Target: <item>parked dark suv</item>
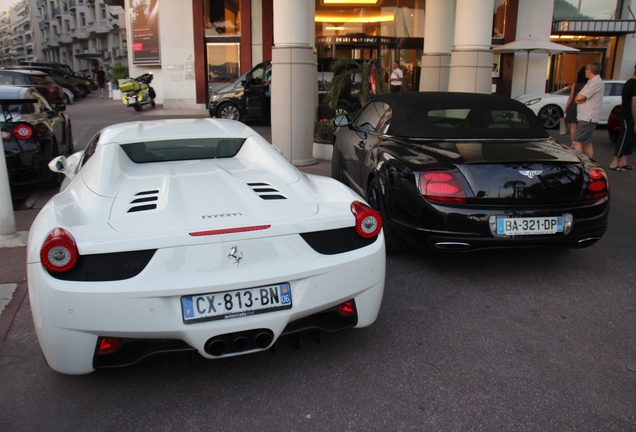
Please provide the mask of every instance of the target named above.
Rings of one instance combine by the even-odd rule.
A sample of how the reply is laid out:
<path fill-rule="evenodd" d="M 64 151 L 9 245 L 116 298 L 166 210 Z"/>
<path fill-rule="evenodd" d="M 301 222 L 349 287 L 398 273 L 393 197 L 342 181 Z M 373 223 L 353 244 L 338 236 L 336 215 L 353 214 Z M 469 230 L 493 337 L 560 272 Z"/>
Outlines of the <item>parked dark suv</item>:
<path fill-rule="evenodd" d="M 211 93 L 208 107 L 210 116 L 236 120 L 250 119 L 270 121 L 271 100 L 267 80 L 271 75 L 271 62 L 267 61 L 259 64 L 233 82 Z M 361 79 L 360 74 L 351 74 L 351 87 L 348 92 L 343 92 L 339 98 L 337 110 L 333 110 L 327 106 L 326 98 L 331 81 L 333 77 L 333 72 L 319 72 L 318 77 L 319 109 L 319 118 L 331 118 L 338 114 L 356 112 L 360 107 L 360 100 L 357 95 L 360 88 Z"/>
<path fill-rule="evenodd" d="M 266 80 L 271 68 L 271 63 L 268 61 L 259 64 L 235 81 L 216 91 L 211 95 L 209 105 L 209 113 L 211 117 L 216 117 L 237 120 L 242 120 L 246 118 L 265 120 L 269 120 L 271 101 L 268 92 L 269 86 L 265 85 Z"/>
<path fill-rule="evenodd" d="M 44 96 L 53 109 L 60 111 L 65 110 L 65 106 L 62 87 L 55 83 L 51 77 L 44 73 L 39 71 L 19 70 L 0 70 L 0 85 L 11 85 L 25 87 L 33 87 L 37 89 L 42 96 Z"/>
<path fill-rule="evenodd" d="M 86 97 L 91 91 L 91 81 L 86 78 L 68 74 L 60 69 L 42 66 L 20 65 L 9 69 L 34 70 L 43 72 L 49 75 L 59 85 L 70 90 L 76 99 Z"/>

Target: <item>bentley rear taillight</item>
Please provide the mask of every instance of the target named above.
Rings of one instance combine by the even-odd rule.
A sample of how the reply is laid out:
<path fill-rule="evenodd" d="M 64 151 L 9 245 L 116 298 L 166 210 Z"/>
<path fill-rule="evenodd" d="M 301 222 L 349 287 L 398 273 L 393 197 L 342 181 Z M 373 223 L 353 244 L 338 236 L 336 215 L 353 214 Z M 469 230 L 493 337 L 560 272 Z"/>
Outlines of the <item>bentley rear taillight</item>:
<path fill-rule="evenodd" d="M 609 186 L 606 173 L 602 168 L 594 167 L 589 170 L 588 177 L 586 195 L 586 200 L 595 200 L 600 199 L 608 195 L 609 191 Z"/>
<path fill-rule="evenodd" d="M 427 199 L 434 201 L 458 204 L 466 203 L 466 195 L 463 188 L 454 173 L 449 170 L 440 170 L 438 171 L 426 171 L 420 173 L 420 189 L 423 196 Z"/>
<path fill-rule="evenodd" d="M 382 227 L 382 220 L 380 214 L 378 212 L 367 205 L 359 201 L 354 201 L 351 205 L 351 211 L 355 217 L 356 221 L 356 231 L 362 238 L 371 238 L 378 235 Z"/>
<path fill-rule="evenodd" d="M 55 228 L 48 235 L 41 249 L 40 254 L 41 261 L 45 268 L 51 272 L 60 273 L 68 271 L 74 267 L 77 261 L 79 255 L 75 240 L 69 232 L 62 228 Z"/>

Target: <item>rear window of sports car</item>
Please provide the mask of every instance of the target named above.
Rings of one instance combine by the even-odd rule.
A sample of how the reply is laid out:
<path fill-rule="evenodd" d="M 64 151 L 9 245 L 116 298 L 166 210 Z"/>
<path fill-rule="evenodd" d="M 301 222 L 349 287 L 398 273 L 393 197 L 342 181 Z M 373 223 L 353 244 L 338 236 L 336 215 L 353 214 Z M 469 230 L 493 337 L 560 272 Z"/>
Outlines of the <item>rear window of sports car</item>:
<path fill-rule="evenodd" d="M 124 151 L 131 160 L 136 163 L 144 163 L 208 159 L 223 158 L 230 158 L 235 156 L 243 145 L 245 138 L 200 138 L 198 139 L 177 139 L 143 142 L 126 144 L 121 146 Z"/>

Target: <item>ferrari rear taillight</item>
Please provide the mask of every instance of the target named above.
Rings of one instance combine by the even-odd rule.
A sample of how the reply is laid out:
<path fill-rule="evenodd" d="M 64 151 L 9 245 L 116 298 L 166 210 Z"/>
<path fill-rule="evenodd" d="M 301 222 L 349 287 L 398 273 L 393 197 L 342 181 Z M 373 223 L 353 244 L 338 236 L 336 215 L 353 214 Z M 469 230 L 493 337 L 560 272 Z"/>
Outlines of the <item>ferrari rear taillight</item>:
<path fill-rule="evenodd" d="M 73 268 L 77 261 L 79 255 L 75 240 L 69 232 L 62 228 L 55 228 L 48 235 L 41 249 L 40 254 L 41 261 L 45 268 L 52 272 L 60 273 L 68 271 Z"/>
<path fill-rule="evenodd" d="M 454 173 L 449 170 L 441 170 L 439 171 L 427 171 L 420 173 L 420 189 L 423 196 L 427 199 L 440 202 L 461 204 L 466 202 L 466 195 L 462 186 Z"/>
<path fill-rule="evenodd" d="M 587 187 L 586 194 L 586 200 L 596 200 L 604 197 L 608 195 L 609 191 L 609 187 L 607 177 L 605 172 L 602 168 L 594 167 L 589 170 Z"/>
<path fill-rule="evenodd" d="M 382 227 L 382 220 L 380 215 L 378 212 L 367 205 L 359 201 L 354 201 L 351 205 L 351 211 L 355 217 L 356 221 L 356 225 L 355 225 L 357 234 L 364 238 L 371 238 L 378 235 Z"/>

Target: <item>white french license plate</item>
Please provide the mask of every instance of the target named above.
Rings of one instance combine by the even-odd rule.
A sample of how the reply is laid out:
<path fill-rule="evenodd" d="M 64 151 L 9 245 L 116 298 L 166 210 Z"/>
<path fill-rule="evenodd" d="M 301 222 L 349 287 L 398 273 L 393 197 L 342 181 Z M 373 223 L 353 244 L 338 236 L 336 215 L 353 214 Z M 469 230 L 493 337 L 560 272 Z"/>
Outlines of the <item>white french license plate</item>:
<path fill-rule="evenodd" d="M 128 104 L 135 104 L 137 99 L 136 96 L 131 96 L 127 97 Z"/>
<path fill-rule="evenodd" d="M 290 283 L 281 283 L 281 284 L 223 292 L 203 294 L 191 296 L 182 296 L 181 302 L 184 324 L 205 321 L 237 318 L 284 309 L 288 309 L 292 307 Z"/>
<path fill-rule="evenodd" d="M 558 216 L 554 217 L 541 217 L 519 218 L 497 218 L 497 235 L 526 235 L 553 234 L 563 232 L 563 226 L 564 224 L 562 216 Z"/>

